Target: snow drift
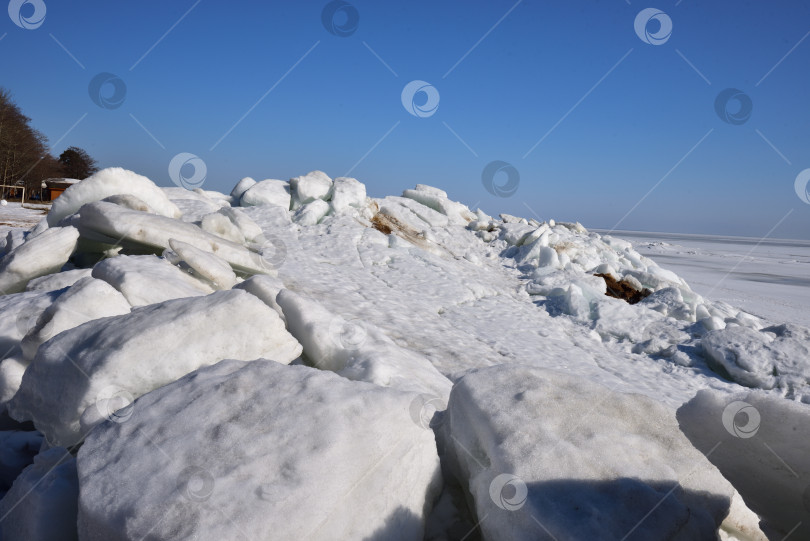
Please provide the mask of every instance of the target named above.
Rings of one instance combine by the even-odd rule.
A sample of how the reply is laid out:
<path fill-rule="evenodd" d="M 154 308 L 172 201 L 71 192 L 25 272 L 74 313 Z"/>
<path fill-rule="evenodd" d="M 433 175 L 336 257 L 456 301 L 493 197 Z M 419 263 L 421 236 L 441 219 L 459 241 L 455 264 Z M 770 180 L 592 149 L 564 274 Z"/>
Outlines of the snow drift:
<path fill-rule="evenodd" d="M 7 494 L 0 502 L 0 527 L 3 537 L 105 539 L 175 538 L 228 539 L 247 537 L 376 539 L 551 538 L 762 539 L 763 533 L 781 538 L 809 523 L 810 461 L 802 442 L 810 439 L 810 331 L 790 323 L 772 322 L 696 294 L 682 278 L 639 254 L 628 241 L 588 231 L 582 224 L 473 211 L 438 188 L 420 184 L 398 195 L 370 199 L 362 182 L 316 171 L 288 180 L 243 178 L 230 193 L 157 187 L 149 179 L 121 169 L 106 169 L 68 189 L 34 230 L 7 234 L 0 250 L 0 430 L 0 477 Z M 741 402 L 763 417 L 758 432 L 725 408 Z"/>
<path fill-rule="evenodd" d="M 78 519 L 80 538 L 88 540 L 192 539 L 209 540 L 271 537 L 281 539 L 369 539 L 416 540 L 422 537 L 424 518 L 440 487 L 439 462 L 433 434 L 413 422 L 408 412 L 415 395 L 342 379 L 332 374 L 300 366 L 287 367 L 274 362 L 259 360 L 249 363 L 226 361 L 191 374 L 134 402 L 132 417 L 125 423 L 109 423 L 92 432 L 77 456 L 81 491 Z"/>

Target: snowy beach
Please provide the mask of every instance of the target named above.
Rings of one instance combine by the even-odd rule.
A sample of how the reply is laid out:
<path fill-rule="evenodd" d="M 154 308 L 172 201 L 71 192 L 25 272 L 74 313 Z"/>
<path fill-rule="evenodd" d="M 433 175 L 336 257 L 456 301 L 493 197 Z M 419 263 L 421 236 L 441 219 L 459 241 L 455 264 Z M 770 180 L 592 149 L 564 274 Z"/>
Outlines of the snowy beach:
<path fill-rule="evenodd" d="M 420 184 L 397 195 L 370 199 L 362 182 L 316 171 L 288 180 L 242 178 L 230 193 L 160 187 L 136 173 L 112 167 L 70 187 L 31 231 L 12 229 L 0 243 L 0 339 L 0 401 L 8 416 L 0 440 L 5 497 L 0 501 L 0 532 L 17 539 L 260 539 L 273 537 L 313 539 L 766 539 L 810 535 L 810 331 L 806 327 L 808 243 L 616 232 L 605 236 L 577 224 L 488 214 L 456 202 L 439 188 Z"/>

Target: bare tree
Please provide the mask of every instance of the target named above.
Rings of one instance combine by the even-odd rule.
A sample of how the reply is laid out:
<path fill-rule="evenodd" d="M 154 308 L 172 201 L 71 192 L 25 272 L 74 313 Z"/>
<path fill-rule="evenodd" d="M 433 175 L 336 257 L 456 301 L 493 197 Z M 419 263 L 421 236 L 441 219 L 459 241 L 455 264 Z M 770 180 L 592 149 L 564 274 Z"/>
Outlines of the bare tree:
<path fill-rule="evenodd" d="M 3 184 L 25 186 L 29 188 L 38 187 L 43 179 L 40 175 L 53 171 L 53 159 L 48 152 L 47 145 L 47 138 L 40 132 L 30 126 L 30 118 L 24 115 L 19 108 L 13 101 L 9 92 L 0 88 L 0 179 Z"/>
<path fill-rule="evenodd" d="M 40 193 L 43 179 L 58 177 L 84 179 L 98 170 L 95 160 L 83 149 L 76 147 L 70 147 L 63 152 L 57 160 L 50 154 L 46 136 L 31 126 L 31 119 L 24 115 L 7 90 L 0 88 L 0 184 L 25 186 L 28 194 Z"/>

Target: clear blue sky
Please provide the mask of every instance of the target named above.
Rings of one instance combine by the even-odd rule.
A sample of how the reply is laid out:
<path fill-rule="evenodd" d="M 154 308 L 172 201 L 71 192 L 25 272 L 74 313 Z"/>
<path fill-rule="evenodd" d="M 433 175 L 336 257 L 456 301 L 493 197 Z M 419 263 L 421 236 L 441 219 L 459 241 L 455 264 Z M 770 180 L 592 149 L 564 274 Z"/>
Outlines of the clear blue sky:
<path fill-rule="evenodd" d="M 21 29 L 7 16 L 0 23 L 0 81 L 54 146 L 54 155 L 71 144 L 85 148 L 104 166 L 122 166 L 148 176 L 160 185 L 172 185 L 167 166 L 182 151 L 200 156 L 208 168 L 204 188 L 227 192 L 242 176 L 285 179 L 318 168 L 335 177 L 348 173 L 364 182 L 373 196 L 397 194 L 419 182 L 443 187 L 451 197 L 487 211 L 579 221 L 589 227 L 759 236 L 810 238 L 810 206 L 795 193 L 794 180 L 810 163 L 810 37 L 810 2 L 664 0 L 653 4 L 636 0 L 410 1 L 404 2 L 355 0 L 335 13 L 331 34 L 322 22 L 326 2 L 219 2 L 205 0 L 118 2 L 45 0 L 47 16 L 37 29 Z M 510 197 L 492 196 L 482 184 L 482 169 L 496 159 L 513 165 L 521 179 Z M 118 76 L 127 88 L 121 107 L 106 110 L 92 101 L 87 86 L 102 71 Z M 419 118 L 402 107 L 401 90 L 414 79 L 430 83 L 439 97 L 438 108 Z M 736 124 L 723 121 L 715 108 L 716 97 L 727 88 L 739 89 L 754 108 Z M 641 38 L 633 26 L 638 13 L 651 6 L 665 13 L 642 25 Z M 655 45 L 666 17 L 673 24 L 670 37 Z M 22 17 L 36 26 L 34 4 L 22 5 Z M 722 110 L 739 117 L 740 101 L 732 99 Z M 415 96 L 417 111 L 427 96 L 421 92 Z M 346 28 L 355 12 L 359 18 L 356 28 Z"/>

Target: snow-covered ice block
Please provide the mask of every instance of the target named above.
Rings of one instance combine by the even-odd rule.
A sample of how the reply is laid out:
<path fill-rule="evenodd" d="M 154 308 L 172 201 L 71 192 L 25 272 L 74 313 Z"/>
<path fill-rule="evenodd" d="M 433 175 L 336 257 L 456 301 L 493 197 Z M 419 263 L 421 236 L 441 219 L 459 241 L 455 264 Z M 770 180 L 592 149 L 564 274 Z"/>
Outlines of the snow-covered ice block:
<path fill-rule="evenodd" d="M 6 254 L 12 251 L 17 247 L 24 243 L 26 237 L 24 229 L 11 229 L 0 241 L 0 259 Z"/>
<path fill-rule="evenodd" d="M 231 289 L 237 282 L 237 278 L 235 274 L 228 263 L 212 253 L 197 248 L 187 243 L 173 239 L 169 239 L 169 243 L 171 248 L 188 267 L 190 267 L 195 275 L 209 282 L 214 289 Z"/>
<path fill-rule="evenodd" d="M 126 298 L 118 291 L 105 281 L 86 276 L 71 286 L 54 301 L 38 318 L 36 324 L 26 335 L 20 343 L 24 361 L 31 361 L 40 345 L 65 330 L 70 329 L 89 321 L 100 318 L 114 316 L 129 313 L 131 308 Z"/>
<path fill-rule="evenodd" d="M 18 421 L 31 420 L 53 445 L 72 445 L 82 440 L 89 430 L 131 400 L 203 366 L 210 365 L 227 358 L 250 360 L 262 357 L 286 364 L 301 355 L 301 346 L 286 330 L 277 313 L 254 296 L 240 290 L 219 291 L 208 296 L 172 300 L 134 310 L 129 314 L 92 321 L 59 334 L 40 347 L 34 360 L 25 372 L 20 389 L 9 404 L 9 414 Z"/>
<path fill-rule="evenodd" d="M 71 186 L 55 200 L 47 217 L 47 224 L 52 227 L 65 217 L 76 212 L 87 203 L 98 201 L 110 196 L 122 194 L 132 195 L 143 201 L 157 213 L 172 218 L 179 218 L 181 213 L 177 206 L 169 200 L 166 194 L 149 179 L 131 171 L 120 168 L 106 168 Z"/>
<path fill-rule="evenodd" d="M 109 203 L 97 202 L 84 205 L 80 214 L 79 228 L 83 235 L 95 232 L 109 237 L 122 244 L 132 244 L 160 251 L 169 248 L 169 239 L 174 238 L 192 245 L 202 250 L 214 253 L 229 263 L 235 270 L 252 274 L 273 272 L 262 260 L 259 255 L 242 246 L 206 232 L 195 225 L 162 216 L 133 211 Z"/>
<path fill-rule="evenodd" d="M 138 399 L 126 423 L 105 423 L 92 432 L 77 455 L 80 489 L 78 525 L 81 539 L 88 541 L 133 541 L 146 538 L 215 541 L 226 539 L 297 539 L 318 540 L 351 539 L 422 540 L 425 518 L 440 486 L 439 461 L 433 434 L 414 421 L 410 413 L 415 395 L 346 380 L 332 374 L 301 366 L 285 366 L 262 360 L 249 363 L 226 361 L 200 370 Z"/>
<path fill-rule="evenodd" d="M 757 390 L 731 394 L 709 390 L 700 390 L 695 397 L 678 410 L 677 417 L 682 430 L 689 438 L 736 488 L 751 509 L 762 517 L 767 527 L 774 530 L 773 539 L 810 539 L 810 406 L 784 399 L 771 393 Z"/>
<path fill-rule="evenodd" d="M 54 227 L 45 231 L 37 237 L 31 238 L 0 260 L 0 295 L 4 295 L 23 291 L 30 280 L 59 271 L 75 250 L 80 231 L 73 227 Z"/>
<path fill-rule="evenodd" d="M 333 183 L 333 191 L 330 204 L 335 213 L 341 213 L 346 211 L 351 208 L 360 208 L 366 205 L 366 188 L 364 184 L 353 178 L 347 177 L 337 177 Z"/>
<path fill-rule="evenodd" d="M 22 354 L 20 347 L 20 342 L 29 331 L 35 326 L 40 315 L 64 290 L 50 292 L 40 291 L 19 293 L 0 297 L 0 359 L 15 356 L 21 358 Z"/>
<path fill-rule="evenodd" d="M 696 303 L 686 302 L 680 288 L 676 287 L 667 287 L 656 291 L 640 301 L 638 305 L 646 307 L 678 320 L 692 322 L 696 322 Z"/>
<path fill-rule="evenodd" d="M 233 201 L 239 201 L 243 194 L 249 189 L 257 183 L 253 178 L 249 177 L 244 177 L 236 184 L 230 193 L 230 195 Z"/>
<path fill-rule="evenodd" d="M 315 225 L 330 212 L 331 208 L 327 202 L 320 199 L 316 199 L 305 204 L 298 209 L 293 216 L 293 221 L 302 226 L 308 226 Z"/>
<path fill-rule="evenodd" d="M 238 244 L 244 244 L 245 240 L 245 236 L 229 217 L 222 213 L 218 212 L 212 212 L 202 217 L 200 224 L 202 230 Z M 232 210 L 228 206 L 227 210 Z"/>
<path fill-rule="evenodd" d="M 143 212 L 154 213 L 154 210 L 144 201 L 130 194 L 116 194 L 102 199 L 102 201 L 108 202 L 122 206 L 131 210 L 135 210 Z"/>
<path fill-rule="evenodd" d="M 5 404 L 15 395 L 21 384 L 23 376 L 29 362 L 23 361 L 21 352 L 11 356 L 7 357 L 0 362 L 0 405 L 3 412 L 5 409 Z"/>
<path fill-rule="evenodd" d="M 289 331 L 302 344 L 305 358 L 313 367 L 333 371 L 342 376 L 352 380 L 369 382 L 377 385 L 421 393 L 439 398 L 446 403 L 452 383 L 437 370 L 427 358 L 415 352 L 398 346 L 373 325 L 359 320 L 346 320 L 340 316 L 331 313 L 317 302 L 285 288 L 277 295 L 277 302 L 284 313 Z"/>
<path fill-rule="evenodd" d="M 294 201 L 294 208 L 313 201 L 317 199 L 328 200 L 333 186 L 332 179 L 322 171 L 313 171 L 305 175 L 290 179 L 290 188 Z"/>
<path fill-rule="evenodd" d="M 741 326 L 730 326 L 720 330 L 711 331 L 703 337 L 700 344 L 711 368 L 722 375 L 744 386 L 766 389 L 775 389 L 787 397 L 810 403 L 810 329 L 790 324 L 765 328 L 760 331 Z"/>
<path fill-rule="evenodd" d="M 181 188 L 174 188 L 190 195 L 182 198 L 171 198 L 171 201 L 179 208 L 182 213 L 181 221 L 188 222 L 196 222 L 202 219 L 206 215 L 216 211 L 221 208 L 219 204 L 195 193 Z M 170 188 L 164 188 L 165 191 Z"/>
<path fill-rule="evenodd" d="M 92 269 L 74 269 L 43 276 L 29 281 L 25 291 L 52 291 L 71 286 L 80 279 L 91 275 Z"/>
<path fill-rule="evenodd" d="M 458 202 L 453 201 L 447 198 L 446 193 L 431 187 L 422 185 L 417 185 L 415 189 L 410 190 L 405 190 L 402 195 L 407 198 L 412 199 L 445 215 L 450 219 L 452 223 L 465 226 L 471 221 L 476 219 L 476 215 L 470 211 L 468 207 Z"/>
<path fill-rule="evenodd" d="M 244 210 L 237 208 L 223 207 L 219 212 L 225 216 L 239 229 L 246 241 L 251 242 L 259 242 L 264 234 L 261 228 Z"/>
<path fill-rule="evenodd" d="M 292 223 L 290 211 L 281 207 L 274 205 L 257 206 L 240 208 L 241 211 L 258 225 L 263 232 L 274 234 L 279 230 L 283 230 L 289 227 Z M 261 237 L 253 241 L 256 242 L 261 242 Z"/>
<path fill-rule="evenodd" d="M 522 365 L 512 364 L 471 371 L 455 384 L 440 431 L 447 453 L 448 465 L 463 487 L 468 490 L 485 540 L 586 539 L 716 539 L 718 529 L 749 532 L 747 539 L 765 539 L 758 531 L 758 517 L 737 502 L 736 491 L 680 431 L 673 411 L 642 395 L 621 394 L 577 376 Z"/>
<path fill-rule="evenodd" d="M 517 223 L 511 223 L 509 224 L 503 224 L 500 228 L 500 234 L 501 238 L 511 245 L 519 246 L 523 244 L 525 239 L 529 237 L 537 228 L 527 224 Z"/>
<path fill-rule="evenodd" d="M 99 262 L 92 270 L 92 276 L 105 281 L 123 294 L 132 307 L 138 307 L 158 303 L 178 298 L 206 295 L 215 291 L 209 284 L 181 270 L 165 260 L 154 255 L 138 256 L 122 255 Z"/>
<path fill-rule="evenodd" d="M 414 200 L 403 197 L 389 196 L 379 201 L 380 211 L 394 217 L 418 231 L 427 226 L 432 227 L 444 227 L 448 225 L 449 221 L 448 217 L 441 213 Z"/>
<path fill-rule="evenodd" d="M 234 288 L 244 290 L 260 299 L 277 312 L 286 325 L 286 319 L 281 308 L 276 300 L 278 293 L 285 287 L 279 278 L 267 275 L 256 275 L 234 286 Z"/>
<path fill-rule="evenodd" d="M 251 206 L 274 205 L 289 211 L 290 205 L 290 184 L 285 181 L 273 179 L 267 179 L 253 185 L 242 194 L 240 200 L 240 206 L 247 207 Z"/>
<path fill-rule="evenodd" d="M 43 436 L 37 431 L 28 431 L 12 430 L 10 431 L 0 431 L 0 499 L 10 489 L 14 481 L 24 469 L 32 463 L 43 442 Z"/>
<path fill-rule="evenodd" d="M 603 295 L 594 307 L 595 317 L 594 330 L 604 338 L 610 337 L 629 340 L 634 343 L 639 343 L 648 339 L 662 326 L 675 330 L 675 324 L 666 322 L 663 315 L 639 304 L 631 305 L 622 300 L 609 297 Z"/>
<path fill-rule="evenodd" d="M 24 470 L 6 496 L 0 503 L 0 538 L 10 540 L 43 541 L 69 541 L 78 540 L 77 524 L 79 487 L 75 460 L 65 448 L 57 447 L 43 452 L 34 457 L 33 464 Z"/>

